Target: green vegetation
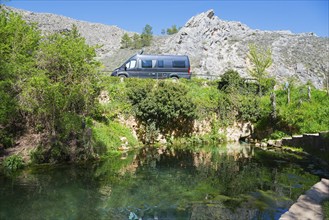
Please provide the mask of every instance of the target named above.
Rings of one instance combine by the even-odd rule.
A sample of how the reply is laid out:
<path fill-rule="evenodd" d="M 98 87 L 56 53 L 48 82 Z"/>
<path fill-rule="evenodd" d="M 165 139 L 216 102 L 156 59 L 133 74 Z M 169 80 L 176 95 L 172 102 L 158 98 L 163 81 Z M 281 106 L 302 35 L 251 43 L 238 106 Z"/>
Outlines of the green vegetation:
<path fill-rule="evenodd" d="M 21 120 L 19 112 L 19 100 L 17 97 L 22 89 L 22 85 L 24 82 L 35 70 L 36 61 L 34 57 L 38 49 L 38 43 L 40 38 L 40 34 L 37 30 L 35 25 L 28 25 L 17 15 L 7 12 L 0 8 L 0 69 L 0 130 L 0 141 L 6 148 L 13 146 L 13 139 L 20 126 L 18 122 Z"/>
<path fill-rule="evenodd" d="M 166 32 L 168 35 L 172 35 L 178 33 L 178 32 L 180 28 L 176 28 L 178 27 L 176 25 L 172 25 L 172 27 L 171 28 L 167 28 Z"/>
<path fill-rule="evenodd" d="M 76 142 L 77 147 L 86 147 L 85 128 L 83 121 L 94 113 L 95 107 L 95 100 L 99 93 L 97 73 L 100 66 L 99 62 L 94 60 L 95 55 L 95 48 L 87 45 L 84 38 L 80 37 L 77 28 L 73 26 L 71 31 L 64 33 L 57 33 L 42 37 L 35 25 L 29 25 L 17 14 L 0 9 L 0 20 L 1 24 L 0 33 L 1 40 L 0 47 L 1 58 L 0 63 L 1 78 L 0 89 L 1 98 L 0 119 L 0 142 L 6 148 L 12 146 L 15 138 L 26 130 L 32 130 L 36 132 L 43 133 L 46 138 L 43 143 L 41 151 L 56 157 L 56 161 L 68 160 L 76 156 L 66 147 L 72 142 Z M 92 145 L 83 150 L 87 154 L 92 151 Z"/>
<path fill-rule="evenodd" d="M 122 36 L 121 41 L 121 47 L 122 49 L 129 48 L 136 49 L 140 49 L 143 47 L 150 46 L 153 39 L 153 35 L 152 28 L 148 23 L 143 29 L 143 31 L 141 35 L 140 35 L 136 33 L 131 37 L 129 37 L 128 33 L 126 33 Z"/>
<path fill-rule="evenodd" d="M 132 46 L 132 40 L 127 33 L 125 33 L 122 38 L 121 41 L 121 48 L 128 48 Z"/>
<path fill-rule="evenodd" d="M 3 162 L 3 167 L 7 170 L 11 171 L 15 171 L 23 167 L 24 166 L 24 162 L 21 156 L 15 155 L 11 155 L 13 156 L 6 157 Z"/>
<path fill-rule="evenodd" d="M 124 143 L 119 139 L 123 137 L 127 138 L 128 145 L 129 147 L 133 147 L 138 146 L 138 142 L 137 141 L 133 136 L 130 130 L 126 127 L 117 122 L 113 121 L 115 122 L 110 122 L 108 125 L 103 123 L 98 122 L 94 122 L 93 131 L 93 138 L 94 142 L 93 144 L 98 147 L 97 148 L 99 154 L 105 154 L 109 153 L 113 151 L 117 151 Z"/>
<path fill-rule="evenodd" d="M 252 68 L 248 70 L 251 76 L 255 77 L 257 79 L 259 86 L 259 96 L 262 96 L 262 86 L 266 83 L 264 82 L 267 77 L 268 73 L 266 70 L 268 68 L 272 65 L 272 54 L 270 49 L 262 48 L 257 47 L 255 44 L 250 44 L 249 47 L 249 52 L 248 57 L 249 59 L 252 64 Z"/>
<path fill-rule="evenodd" d="M 167 137 L 167 139 L 173 136 L 181 136 L 191 134 L 193 130 L 193 122 L 196 117 L 195 106 L 191 99 L 187 95 L 188 91 L 184 85 L 169 81 L 162 81 L 152 87 L 132 87 L 128 94 L 129 99 L 133 105 L 134 113 L 138 121 L 142 126 L 144 131 L 141 139 L 148 143 L 153 143 L 159 132 Z M 148 137 L 149 134 L 153 134 L 149 137 Z"/>
<path fill-rule="evenodd" d="M 296 86 L 291 87 L 290 92 L 290 102 L 287 101 L 287 89 L 280 89 L 276 91 L 277 119 L 273 121 L 269 116 L 261 118 L 262 119 L 256 123 L 256 132 L 259 131 L 257 135 L 263 138 L 265 137 L 278 138 L 295 134 L 309 133 L 313 133 L 321 131 L 329 131 L 329 109 L 327 108 L 329 101 L 329 97 L 327 96 L 325 91 L 317 90 L 313 88 L 311 92 L 312 99 L 308 99 L 308 86 L 304 85 Z M 270 102 L 267 96 L 262 105 L 263 112 L 270 112 Z"/>
<path fill-rule="evenodd" d="M 150 46 L 152 41 L 153 37 L 152 27 L 148 24 L 143 28 L 143 31 L 141 35 L 141 38 L 142 46 Z"/>
<path fill-rule="evenodd" d="M 324 219 L 329 219 L 329 200 L 327 200 L 323 202 L 322 206 L 324 215 Z"/>
<path fill-rule="evenodd" d="M 287 102 L 287 87 L 273 91 L 275 81 L 266 77 L 266 69 L 271 65 L 271 54 L 269 50 L 260 50 L 255 46 L 250 46 L 249 57 L 254 65 L 252 71 L 258 82 L 241 78 L 236 70 L 227 70 L 219 81 L 210 81 L 199 79 L 172 81 L 168 80 L 128 79 L 122 82 L 117 78 L 99 74 L 101 64 L 95 60 L 95 47 L 90 47 L 79 34 L 75 26 L 68 32 L 42 36 L 35 26 L 26 23 L 16 14 L 0 10 L 0 36 L 2 40 L 0 44 L 0 79 L 0 145 L 1 149 L 12 147 L 17 139 L 27 131 L 41 134 L 42 140 L 35 151 L 31 153 L 32 160 L 39 163 L 84 160 L 97 157 L 119 149 L 123 139 L 127 140 L 129 148 L 139 145 L 139 141 L 145 144 L 155 144 L 161 136 L 169 143 L 188 143 L 209 142 L 225 142 L 225 134 L 218 131 L 237 122 L 251 122 L 255 124 L 255 136 L 259 139 L 271 137 L 280 137 L 290 134 L 329 130 L 329 98 L 324 91 L 317 90 L 310 85 L 299 85 L 289 82 L 289 102 Z M 146 25 L 141 36 L 135 35 L 130 43 L 128 35 L 124 35 L 123 46 L 148 46 L 152 38 L 152 26 Z M 207 122 L 207 132 L 201 136 L 196 130 L 196 123 Z M 137 133 L 134 137 L 132 128 Z"/>

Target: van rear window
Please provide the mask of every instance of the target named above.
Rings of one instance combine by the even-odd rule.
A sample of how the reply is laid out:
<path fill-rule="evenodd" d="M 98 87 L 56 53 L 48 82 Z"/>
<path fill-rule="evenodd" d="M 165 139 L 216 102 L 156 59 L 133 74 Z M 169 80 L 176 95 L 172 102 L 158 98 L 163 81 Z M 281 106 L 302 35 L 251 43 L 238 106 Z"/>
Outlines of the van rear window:
<path fill-rule="evenodd" d="M 176 60 L 172 62 L 173 69 L 174 68 L 185 68 L 186 67 L 185 62 L 184 60 Z"/>

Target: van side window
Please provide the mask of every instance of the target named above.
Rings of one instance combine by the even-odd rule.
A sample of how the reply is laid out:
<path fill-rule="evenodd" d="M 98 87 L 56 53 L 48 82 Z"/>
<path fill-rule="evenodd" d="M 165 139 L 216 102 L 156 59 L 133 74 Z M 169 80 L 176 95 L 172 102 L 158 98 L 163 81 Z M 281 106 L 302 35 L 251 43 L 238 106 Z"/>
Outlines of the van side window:
<path fill-rule="evenodd" d="M 164 66 L 164 61 L 162 60 L 158 60 L 158 65 L 157 63 L 158 68 L 163 68 Z"/>
<path fill-rule="evenodd" d="M 126 64 L 126 68 L 129 69 L 135 68 L 136 66 L 136 60 L 132 60 Z"/>
<path fill-rule="evenodd" d="M 173 68 L 185 68 L 186 66 L 185 65 L 185 61 L 183 60 L 175 60 L 171 62 L 173 63 L 172 64 Z"/>
<path fill-rule="evenodd" d="M 142 60 L 142 68 L 152 68 L 152 60 Z"/>

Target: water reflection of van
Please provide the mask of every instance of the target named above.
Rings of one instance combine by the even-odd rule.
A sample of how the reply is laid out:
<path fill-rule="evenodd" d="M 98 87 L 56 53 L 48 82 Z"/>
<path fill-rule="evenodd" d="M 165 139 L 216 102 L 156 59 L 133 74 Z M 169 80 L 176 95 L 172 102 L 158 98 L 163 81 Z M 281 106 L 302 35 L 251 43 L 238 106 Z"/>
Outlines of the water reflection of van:
<path fill-rule="evenodd" d="M 138 54 L 133 56 L 129 59 L 120 67 L 116 69 L 112 72 L 111 76 L 116 76 L 125 78 L 128 77 L 150 78 L 159 79 L 169 78 L 176 79 L 183 78 L 190 79 L 191 77 L 190 64 L 188 56 L 182 55 L 144 55 Z"/>

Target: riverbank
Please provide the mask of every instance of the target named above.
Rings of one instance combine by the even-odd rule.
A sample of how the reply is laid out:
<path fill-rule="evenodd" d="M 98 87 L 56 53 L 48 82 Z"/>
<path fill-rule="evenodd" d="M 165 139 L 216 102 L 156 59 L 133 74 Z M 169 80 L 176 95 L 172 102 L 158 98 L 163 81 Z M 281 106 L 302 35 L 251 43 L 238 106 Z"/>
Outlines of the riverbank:
<path fill-rule="evenodd" d="M 324 177 L 321 181 L 312 186 L 310 190 L 306 191 L 305 194 L 300 196 L 295 204 L 292 205 L 289 210 L 280 217 L 280 220 L 285 220 L 306 219 L 319 220 L 323 220 L 324 218 L 322 207 L 322 205 L 321 205 L 324 200 L 329 199 L 329 179 L 324 179 Z"/>

